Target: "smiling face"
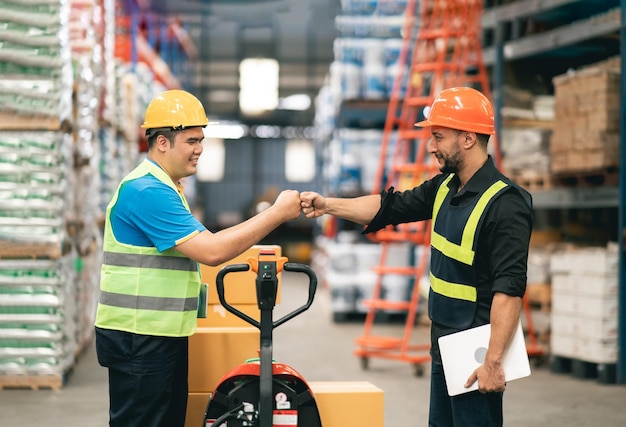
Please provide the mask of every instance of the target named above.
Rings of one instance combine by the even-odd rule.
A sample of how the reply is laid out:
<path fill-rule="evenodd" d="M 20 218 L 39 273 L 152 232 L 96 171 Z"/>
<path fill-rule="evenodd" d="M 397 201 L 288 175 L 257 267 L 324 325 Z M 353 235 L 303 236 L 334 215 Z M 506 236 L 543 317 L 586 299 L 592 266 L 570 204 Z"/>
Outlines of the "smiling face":
<path fill-rule="evenodd" d="M 178 182 L 182 178 L 195 174 L 197 170 L 198 160 L 203 150 L 202 143 L 204 136 L 203 131 L 201 127 L 195 127 L 179 131 L 173 133 L 173 141 L 168 140 L 165 136 L 159 136 L 157 140 L 155 148 L 158 152 L 159 159 L 155 159 L 170 176 L 174 182 Z"/>
<path fill-rule="evenodd" d="M 464 163 L 464 158 L 460 143 L 465 132 L 459 131 L 453 129 L 437 126 L 432 126 L 431 131 L 432 137 L 428 145 L 428 151 L 437 158 L 441 173 L 458 173 Z"/>

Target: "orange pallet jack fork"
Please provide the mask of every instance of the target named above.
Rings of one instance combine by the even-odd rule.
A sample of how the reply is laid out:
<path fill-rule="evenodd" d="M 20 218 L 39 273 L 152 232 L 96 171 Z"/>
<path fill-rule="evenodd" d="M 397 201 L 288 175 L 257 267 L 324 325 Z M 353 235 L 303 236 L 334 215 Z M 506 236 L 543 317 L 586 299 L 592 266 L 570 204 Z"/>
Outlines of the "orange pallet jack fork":
<path fill-rule="evenodd" d="M 422 119 L 438 93 L 447 88 L 457 86 L 474 86 L 490 98 L 486 69 L 482 60 L 481 33 L 482 0 L 422 0 L 418 17 L 415 0 L 408 0 L 405 14 L 403 46 L 400 55 L 400 71 L 395 79 L 387 112 L 377 173 L 374 183 L 373 194 L 392 187 L 400 191 L 415 187 L 438 172 L 438 166 L 428 154 L 429 128 L 416 128 L 413 124 Z M 430 344 L 412 344 L 423 277 L 428 271 L 428 261 L 430 250 L 430 220 L 390 226 L 369 235 L 372 240 L 380 243 L 382 248 L 378 266 L 374 269 L 378 276 L 370 299 L 363 303 L 369 308 L 366 315 L 363 335 L 357 338 L 354 352 L 361 360 L 361 366 L 367 370 L 370 358 L 375 357 L 398 360 L 411 363 L 417 376 L 424 375 L 423 363 L 430 361 Z M 404 331 L 401 338 L 375 335 L 372 331 L 378 311 L 406 311 Z M 412 279 L 412 290 L 409 301 L 391 301 L 384 298 L 383 277 L 387 275 L 402 275 Z M 411 244 L 415 248 L 422 245 L 422 249 L 411 264 L 403 267 L 390 266 L 388 256 L 390 248 L 400 242 Z M 498 144 L 493 137 L 492 154 L 497 165 L 502 161 Z M 390 162 L 388 155 L 393 148 Z"/>

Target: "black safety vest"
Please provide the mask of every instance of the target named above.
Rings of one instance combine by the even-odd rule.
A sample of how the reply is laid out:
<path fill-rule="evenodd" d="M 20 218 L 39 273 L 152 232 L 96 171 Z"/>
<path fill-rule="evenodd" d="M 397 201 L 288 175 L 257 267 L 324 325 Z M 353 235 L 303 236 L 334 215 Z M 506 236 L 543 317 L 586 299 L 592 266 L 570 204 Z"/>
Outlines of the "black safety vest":
<path fill-rule="evenodd" d="M 475 316 L 478 298 L 477 277 L 474 269 L 475 253 L 483 217 L 491 203 L 504 193 L 511 183 L 500 175 L 480 194 L 475 197 L 472 203 L 462 206 L 450 206 L 452 196 L 448 184 L 454 175 L 452 174 L 439 185 L 433 208 L 431 240 L 431 263 L 429 301 L 429 316 L 433 322 L 452 328 L 462 329 L 471 326 Z"/>

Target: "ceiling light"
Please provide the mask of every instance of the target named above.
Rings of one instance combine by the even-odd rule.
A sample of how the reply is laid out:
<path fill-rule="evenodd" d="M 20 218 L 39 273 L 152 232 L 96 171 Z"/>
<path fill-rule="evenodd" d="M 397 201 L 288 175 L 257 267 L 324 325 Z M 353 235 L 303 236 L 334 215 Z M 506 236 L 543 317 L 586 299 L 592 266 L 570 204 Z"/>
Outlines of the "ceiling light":
<path fill-rule="evenodd" d="M 210 122 L 207 127 L 204 128 L 204 134 L 205 138 L 230 139 L 239 139 L 245 136 L 248 132 L 248 127 L 239 123 L 231 122 Z"/>
<path fill-rule="evenodd" d="M 305 111 L 309 109 L 311 105 L 311 99 L 309 95 L 305 94 L 295 94 L 293 95 L 279 99 L 278 108 L 284 110 L 301 111 Z"/>

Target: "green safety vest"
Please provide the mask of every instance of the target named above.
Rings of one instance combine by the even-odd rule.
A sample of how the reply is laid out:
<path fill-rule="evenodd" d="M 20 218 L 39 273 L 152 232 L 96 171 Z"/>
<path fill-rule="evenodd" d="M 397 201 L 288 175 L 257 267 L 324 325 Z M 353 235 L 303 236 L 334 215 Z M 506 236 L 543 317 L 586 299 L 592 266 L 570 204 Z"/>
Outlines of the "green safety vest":
<path fill-rule="evenodd" d="M 474 266 L 475 252 L 482 218 L 488 207 L 498 196 L 504 193 L 509 184 L 502 179 L 497 179 L 469 205 L 450 207 L 451 194 L 447 185 L 454 175 L 452 174 L 439 186 L 435 199 L 432 218 L 431 243 L 431 263 L 429 301 L 429 316 L 433 322 L 453 328 L 465 328 L 471 326 L 475 316 L 479 294 Z M 490 298 L 490 292 L 486 292 L 484 298 Z"/>
<path fill-rule="evenodd" d="M 200 285 L 199 264 L 173 249 L 160 252 L 154 247 L 142 247 L 122 243 L 116 240 L 111 227 L 110 217 L 112 209 L 116 203 L 123 183 L 150 174 L 179 193 L 184 206 L 189 209 L 186 199 L 178 190 L 167 174 L 159 167 L 146 159 L 122 181 L 107 208 L 103 247 L 103 261 L 101 269 L 100 296 L 95 323 L 97 327 L 147 335 L 180 337 L 192 335 L 195 331 L 197 322 L 197 308 Z"/>

